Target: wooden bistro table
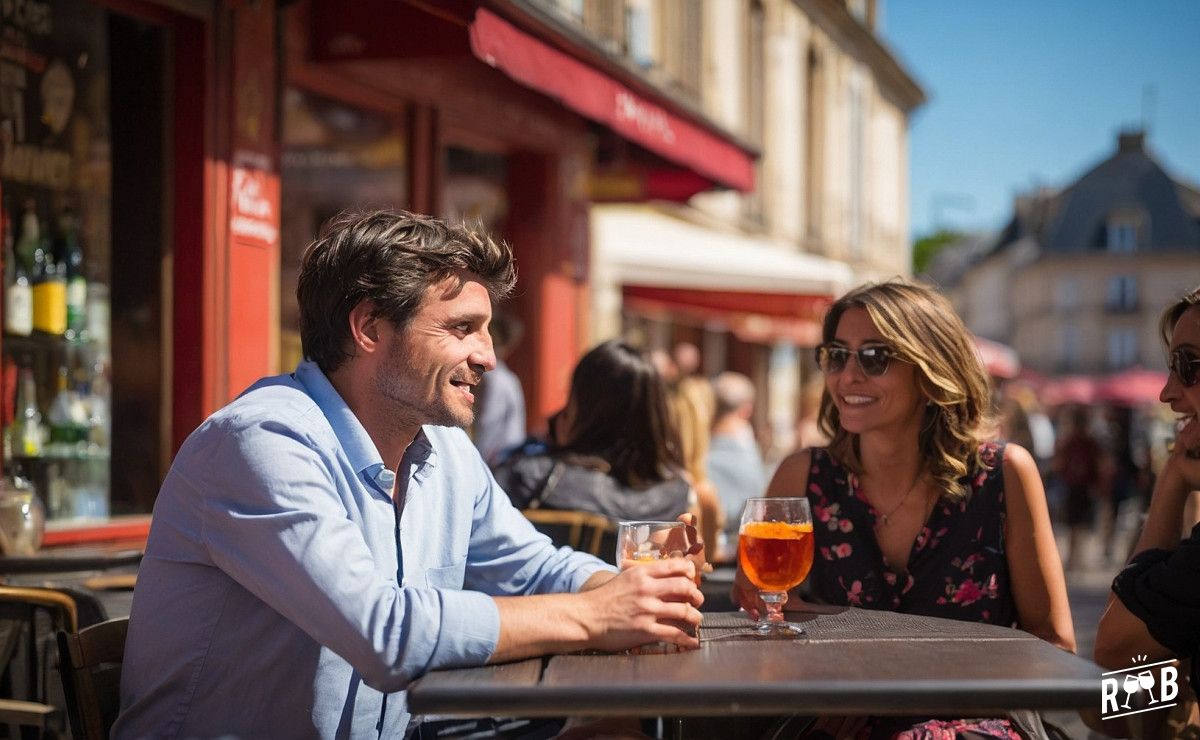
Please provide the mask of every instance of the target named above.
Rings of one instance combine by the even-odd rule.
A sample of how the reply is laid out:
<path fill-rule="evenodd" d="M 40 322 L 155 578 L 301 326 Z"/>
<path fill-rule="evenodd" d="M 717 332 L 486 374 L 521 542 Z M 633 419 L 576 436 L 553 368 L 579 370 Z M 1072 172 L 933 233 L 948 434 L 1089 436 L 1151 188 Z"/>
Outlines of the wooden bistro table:
<path fill-rule="evenodd" d="M 560 655 L 486 667 L 432 672 L 410 686 L 409 703 L 413 713 L 459 716 L 662 716 L 675 717 L 795 714 L 985 716 L 1020 709 L 1098 709 L 1101 705 L 1101 668 L 1021 631 L 982 624 L 851 608 L 839 610 L 813 606 L 788 615 L 792 621 L 802 622 L 809 636 L 790 640 L 763 640 L 747 635 L 750 619 L 741 613 L 705 614 L 701 629 L 701 647 L 694 651 L 661 655 Z"/>

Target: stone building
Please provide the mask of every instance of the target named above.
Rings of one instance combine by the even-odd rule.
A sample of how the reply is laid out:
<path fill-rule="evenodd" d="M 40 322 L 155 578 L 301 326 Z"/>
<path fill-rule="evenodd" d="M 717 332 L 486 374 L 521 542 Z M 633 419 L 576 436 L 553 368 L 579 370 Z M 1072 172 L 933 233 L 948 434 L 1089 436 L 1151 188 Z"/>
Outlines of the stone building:
<path fill-rule="evenodd" d="M 1200 283 L 1200 190 L 1170 175 L 1146 145 L 1144 131 L 1121 132 L 1114 153 L 1063 189 L 1043 189 L 1016 199 L 1011 220 L 988 251 L 971 265 L 954 285 L 947 288 L 968 325 L 979 335 L 1012 344 L 1025 366 L 1043 375 L 1103 375 L 1131 368 L 1166 369 L 1157 329 L 1160 311 L 1167 302 Z"/>

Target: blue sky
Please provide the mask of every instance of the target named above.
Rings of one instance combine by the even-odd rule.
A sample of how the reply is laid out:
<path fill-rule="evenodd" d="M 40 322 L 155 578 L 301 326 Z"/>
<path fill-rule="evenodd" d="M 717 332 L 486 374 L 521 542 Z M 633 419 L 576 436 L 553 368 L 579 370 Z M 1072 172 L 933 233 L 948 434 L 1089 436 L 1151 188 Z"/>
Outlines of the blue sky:
<path fill-rule="evenodd" d="M 1142 122 L 1144 88 L 1154 86 L 1147 146 L 1170 173 L 1200 185 L 1200 0 L 1007 0 L 998 3 L 969 0 L 884 0 L 882 36 L 930 97 L 910 120 L 911 233 L 918 238 L 939 225 L 962 229 L 997 229 L 1009 218 L 1013 196 L 1038 184 L 1063 187 L 1113 152 L 1118 129 Z"/>

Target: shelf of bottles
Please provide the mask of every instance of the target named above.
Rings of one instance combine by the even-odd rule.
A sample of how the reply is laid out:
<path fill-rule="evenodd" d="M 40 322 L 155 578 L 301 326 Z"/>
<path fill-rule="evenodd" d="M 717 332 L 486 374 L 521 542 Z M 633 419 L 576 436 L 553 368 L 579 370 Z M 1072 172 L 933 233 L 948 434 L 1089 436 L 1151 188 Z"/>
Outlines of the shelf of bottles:
<path fill-rule="evenodd" d="M 3 345 L 6 385 L 11 384 L 15 366 L 15 389 L 12 393 L 11 420 L 2 433 L 7 474 L 29 481 L 43 501 L 49 519 L 101 518 L 109 515 L 109 447 L 111 410 L 108 289 L 104 284 L 88 280 L 78 219 L 71 208 L 65 207 L 54 214 L 39 213 L 36 201 L 31 198 L 21 205 L 18 218 L 6 205 L 4 216 L 4 328 Z"/>

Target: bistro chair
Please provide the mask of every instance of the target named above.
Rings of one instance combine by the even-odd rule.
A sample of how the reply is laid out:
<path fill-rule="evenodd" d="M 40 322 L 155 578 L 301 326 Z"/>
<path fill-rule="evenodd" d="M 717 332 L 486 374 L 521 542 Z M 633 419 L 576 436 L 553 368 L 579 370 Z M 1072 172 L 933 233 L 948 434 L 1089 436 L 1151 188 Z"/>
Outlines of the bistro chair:
<path fill-rule="evenodd" d="M 22 727 L 21 735 L 39 737 L 54 732 L 60 711 L 49 702 L 47 694 L 47 675 L 50 669 L 51 651 L 42 649 L 41 635 L 46 633 L 39 630 L 39 614 L 49 619 L 50 631 L 78 629 L 78 609 L 74 597 L 57 589 L 0 585 L 0 671 L 5 679 L 8 697 L 0 701 L 0 723 Z"/>
<path fill-rule="evenodd" d="M 538 508 L 521 510 L 523 514 L 538 530 L 549 537 L 556 545 L 565 546 L 597 556 L 611 564 L 615 561 L 616 533 L 616 525 L 605 516 L 591 512 L 572 510 L 555 510 Z"/>
<path fill-rule="evenodd" d="M 129 618 L 117 618 L 88 627 L 78 632 L 60 631 L 57 636 L 60 656 L 60 669 L 72 733 L 74 737 L 90 740 L 103 740 L 107 738 L 120 708 L 119 690 L 122 664 Z"/>

